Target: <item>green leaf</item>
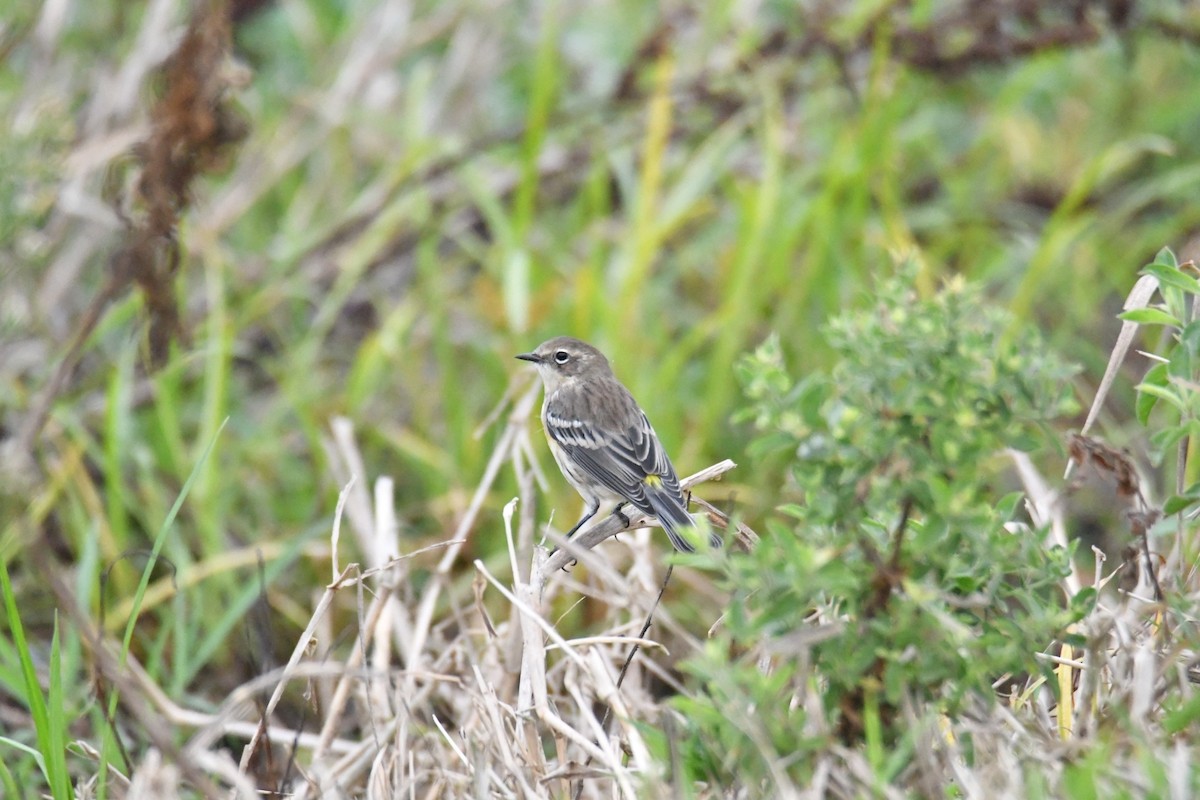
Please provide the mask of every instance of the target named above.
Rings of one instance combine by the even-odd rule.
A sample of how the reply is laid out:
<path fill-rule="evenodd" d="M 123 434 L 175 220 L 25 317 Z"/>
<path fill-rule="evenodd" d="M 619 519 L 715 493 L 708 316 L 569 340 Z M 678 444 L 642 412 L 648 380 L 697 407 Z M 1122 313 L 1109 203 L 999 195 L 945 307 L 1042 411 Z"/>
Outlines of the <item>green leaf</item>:
<path fill-rule="evenodd" d="M 4 760 L 0 758 L 0 796 L 11 797 L 20 797 L 20 791 L 15 779 Z M 36 750 L 16 741 L 0 735 L 0 743 L 7 744 L 25 752 L 32 757 L 40 769 L 44 770 L 44 761 Z"/>
<path fill-rule="evenodd" d="M 797 519 L 804 519 L 806 516 L 806 510 L 803 506 L 796 504 L 786 504 L 779 507 L 777 510 L 781 513 Z"/>
<path fill-rule="evenodd" d="M 1151 434 L 1150 439 L 1151 448 L 1158 453 L 1164 453 L 1188 435 L 1188 425 L 1174 425 L 1166 427 Z"/>
<path fill-rule="evenodd" d="M 0 565 L 0 588 L 12 639 L 18 654 L 24 683 L 25 697 L 35 729 L 38 747 L 44 758 L 39 762 L 55 800 L 67 800 L 74 797 L 65 758 L 65 722 L 62 707 L 50 708 L 42 692 L 36 669 L 32 659 L 6 565 Z M 51 703 L 61 700 L 61 684 L 55 687 L 56 677 L 51 674 Z M 51 658 L 58 658 L 57 625 L 52 644 Z"/>
<path fill-rule="evenodd" d="M 1200 501 L 1200 483 L 1193 483 L 1180 493 L 1169 497 L 1165 502 L 1163 508 L 1163 513 L 1168 516 L 1175 514 Z M 1195 436 L 1195 429 L 1191 432 Z"/>
<path fill-rule="evenodd" d="M 1190 728 L 1200 719 L 1200 693 L 1193 695 L 1183 704 L 1166 714 L 1163 720 L 1163 727 L 1168 734 L 1174 735 Z"/>
<path fill-rule="evenodd" d="M 4 744 L 31 756 L 41 772 L 45 775 L 47 771 L 45 760 L 42 753 L 37 749 L 14 739 L 4 736 L 0 736 L 0 744 Z M 0 766 L 3 766 L 3 762 L 0 762 Z"/>
<path fill-rule="evenodd" d="M 134 594 L 129 617 L 126 622 L 119 655 L 122 666 L 130 650 L 134 631 L 140 612 L 142 603 L 154 569 L 166 540 L 168 533 L 172 530 L 175 519 L 213 450 L 218 439 L 229 419 L 225 418 L 207 443 L 203 452 L 197 461 L 156 534 L 149 556 Z M 117 692 L 113 689 L 108 698 L 108 715 L 115 715 L 118 699 Z"/>
<path fill-rule="evenodd" d="M 1143 426 L 1147 425 L 1149 416 L 1158 400 L 1158 396 L 1150 392 L 1138 391 L 1135 408 L 1137 419 Z M 1168 369 L 1166 363 L 1158 363 L 1148 370 L 1141 385 L 1148 385 L 1160 387 L 1166 387 L 1168 380 Z"/>
<path fill-rule="evenodd" d="M 1171 314 L 1162 309 L 1154 307 L 1135 309 L 1119 314 L 1118 318 L 1124 321 L 1150 325 L 1164 325 L 1177 327 L 1181 325 L 1181 321 Z"/>
<path fill-rule="evenodd" d="M 1160 289 L 1164 287 L 1173 287 L 1194 295 L 1200 294 L 1200 281 L 1176 269 L 1155 263 L 1143 267 L 1142 274 L 1152 275 L 1159 281 Z"/>
<path fill-rule="evenodd" d="M 1077 649 L 1083 649 L 1087 647 L 1088 643 L 1087 637 L 1083 634 L 1076 631 L 1074 632 L 1067 632 L 1063 633 L 1061 638 L 1064 643 L 1068 644 Z M 1090 591 L 1094 594 L 1092 587 L 1088 587 L 1084 589 L 1078 594 L 1082 594 L 1086 591 Z M 1087 601 L 1087 596 L 1084 601 Z"/>
<path fill-rule="evenodd" d="M 1142 383 L 1135 387 L 1137 391 L 1149 394 L 1168 402 L 1178 410 L 1182 410 L 1184 406 L 1183 400 L 1175 392 L 1168 388 L 1152 384 Z"/>
<path fill-rule="evenodd" d="M 1163 265 L 1171 268 L 1178 269 L 1178 262 L 1176 256 L 1170 248 L 1164 246 L 1156 255 L 1153 264 Z"/>
<path fill-rule="evenodd" d="M 1179 341 L 1186 349 L 1190 356 L 1200 353 L 1200 320 L 1194 320 L 1181 329 L 1179 336 Z M 1191 378 L 1194 376 L 1190 373 L 1180 377 Z"/>
<path fill-rule="evenodd" d="M 59 632 L 58 616 L 56 611 L 51 643 L 50 677 L 47 700 L 50 750 L 47 765 L 53 776 L 52 785 L 56 798 L 69 798 L 74 796 L 69 771 L 66 763 L 68 724 L 74 715 L 68 715 L 65 705 L 62 677 L 63 668 Z"/>
<path fill-rule="evenodd" d="M 1013 519 L 1016 514 L 1018 508 L 1025 497 L 1024 492 L 1011 492 L 999 500 L 995 507 L 997 516 L 1002 520 L 1007 521 Z"/>
<path fill-rule="evenodd" d="M 1196 495 L 1183 494 L 1181 495 L 1173 495 L 1168 498 L 1164 504 L 1163 509 L 1164 515 L 1169 516 L 1179 513 L 1190 507 L 1200 501 L 1200 494 Z"/>
<path fill-rule="evenodd" d="M 1092 611 L 1098 596 L 1096 589 L 1090 586 L 1083 588 L 1070 599 L 1072 610 L 1077 617 L 1081 618 Z"/>

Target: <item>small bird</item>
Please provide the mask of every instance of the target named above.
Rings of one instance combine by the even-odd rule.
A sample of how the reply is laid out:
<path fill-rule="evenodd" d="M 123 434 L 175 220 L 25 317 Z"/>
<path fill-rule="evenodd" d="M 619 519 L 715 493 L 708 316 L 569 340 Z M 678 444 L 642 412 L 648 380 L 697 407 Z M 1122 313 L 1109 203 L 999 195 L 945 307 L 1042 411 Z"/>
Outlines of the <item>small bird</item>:
<path fill-rule="evenodd" d="M 675 470 L 644 412 L 625 386 L 614 375 L 607 359 L 599 350 L 578 339 L 562 336 L 545 341 L 532 352 L 515 356 L 536 365 L 546 390 L 541 415 L 549 446 L 563 474 L 586 502 L 585 514 L 566 535 L 567 539 L 597 514 L 602 501 L 619 502 L 613 513 L 623 516 L 620 510 L 626 504 L 658 519 L 677 551 L 694 552 L 694 548 L 679 532 L 684 528 L 694 527 Z M 710 538 L 712 548 L 721 548 L 721 538 L 714 532 Z"/>

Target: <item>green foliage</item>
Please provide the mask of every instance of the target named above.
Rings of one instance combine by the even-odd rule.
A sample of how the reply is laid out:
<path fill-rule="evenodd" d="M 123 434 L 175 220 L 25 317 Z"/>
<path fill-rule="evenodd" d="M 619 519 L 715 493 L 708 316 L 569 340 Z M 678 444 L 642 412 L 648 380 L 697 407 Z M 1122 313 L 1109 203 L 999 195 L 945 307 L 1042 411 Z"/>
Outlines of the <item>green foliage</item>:
<path fill-rule="evenodd" d="M 1167 421 L 1155 427 L 1150 439 L 1156 461 L 1161 462 L 1165 454 L 1189 437 L 1195 438 L 1200 432 L 1200 387 L 1195 380 L 1200 371 L 1200 323 L 1195 310 L 1200 304 L 1200 281 L 1184 270 L 1196 271 L 1194 264 L 1180 265 L 1170 248 L 1162 248 L 1153 261 L 1142 269 L 1141 274 L 1156 280 L 1160 304 L 1130 310 L 1120 315 L 1124 321 L 1149 326 L 1162 326 L 1167 332 L 1166 345 L 1158 360 L 1146 373 L 1137 389 L 1136 416 L 1143 425 L 1149 425 L 1151 413 L 1160 404 L 1166 407 Z M 1200 465 L 1195 458 L 1188 458 L 1183 473 L 1179 478 L 1187 488 L 1167 501 L 1164 510 L 1168 514 L 1177 513 L 1193 505 L 1200 496 Z"/>
<path fill-rule="evenodd" d="M 30 468 L 0 488 L 0 558 L 20 564 L 30 546 L 52 545 L 85 610 L 123 640 L 174 700 L 193 708 L 215 705 L 262 663 L 281 663 L 307 620 L 307 598 L 328 580 L 327 534 L 341 480 L 325 450 L 330 417 L 353 419 L 367 474 L 395 476 L 402 553 L 449 538 L 487 465 L 496 429 L 479 427 L 513 379 L 512 355 L 555 333 L 581 335 L 606 349 L 684 472 L 742 453 L 743 435 L 726 422 L 741 400 L 729 366 L 769 330 L 786 332 L 775 355 L 742 372 L 764 392 L 751 413 L 763 423 L 754 449 L 773 463 L 804 457 L 788 486 L 806 493 L 786 521 L 757 522 L 779 499 L 771 471 L 738 469 L 726 485 L 754 526 L 773 533 L 760 558 L 735 567 L 774 578 L 730 611 L 730 632 L 804 630 L 805 599 L 839 617 L 865 613 L 860 581 L 878 571 L 863 543 L 886 565 L 905 502 L 914 504 L 888 606 L 909 630 L 947 612 L 946 641 L 977 630 L 994 663 L 1028 656 L 1003 634 L 1007 623 L 946 602 L 998 598 L 977 559 L 995 547 L 1006 564 L 1035 545 L 998 534 L 1017 498 L 992 500 L 989 438 L 1028 448 L 1039 430 L 1022 393 L 1046 388 L 1031 375 L 1023 386 L 1004 363 L 970 362 L 974 319 L 949 357 L 911 329 L 909 362 L 881 317 L 818 336 L 818 326 L 895 252 L 918 254 L 928 283 L 947 273 L 982 281 L 1016 313 L 1001 329 L 1037 328 L 1075 360 L 1103 364 L 1109 296 L 1128 287 L 1115 265 L 1196 230 L 1200 140 L 1194 134 L 1200 62 L 1186 3 L 1153 2 L 1116 25 L 1097 14 L 1057 21 L 1082 37 L 1049 49 L 984 47 L 985 59 L 930 66 L 926 44 L 952 57 L 972 49 L 975 34 L 1020 33 L 1035 20 L 970 14 L 970 3 L 846 2 L 811 20 L 787 4 L 698 4 L 681 19 L 677 5 L 625 1 L 491 7 L 455 0 L 412 4 L 303 0 L 244 5 L 231 72 L 248 72 L 229 92 L 244 110 L 250 136 L 224 167 L 187 186 L 176 286 L 188 334 L 164 369 L 149 374 L 137 360 L 143 298 L 127 288 L 107 307 L 52 408 Z M 162 86 L 151 70 L 196 4 L 80 3 L 64 16 L 16 2 L 0 33 L 0 190 L 0 435 L 6 440 L 29 419 L 86 310 L 108 280 L 122 230 L 108 203 L 129 204 L 142 132 Z M 697 701 L 697 719 L 736 722 L 688 762 L 733 770 L 755 742 L 793 744 L 792 719 L 736 709 L 780 709 L 779 693 L 801 682 L 816 696 L 826 688 L 800 664 L 765 675 L 722 667 L 714 652 L 705 676 L 717 702 Z M 35 654 L 50 649 L 54 601 L 20 568 L 14 586 Z M 67 705 L 92 696 L 77 632 L 62 626 Z M 887 771 L 882 720 L 896 687 L 862 697 L 874 764 Z M 499 525 L 479 524 L 465 552 L 507 568 Z M 268 595 L 276 640 L 246 644 L 245 610 Z M 0 688 L 25 697 L 17 652 L 0 636 Z M 0 794 L 42 769 L 22 751 L 0 765 Z M 793 381 L 787 369 L 824 370 L 848 348 L 858 357 L 821 380 Z M 898 635 L 882 652 L 888 665 L 929 656 Z M 517 487 L 504 469 L 482 512 L 493 517 Z M 573 512 L 574 494 L 549 470 L 556 520 Z M 1185 384 L 1162 366 L 1144 381 L 1186 401 Z M 806 717 L 800 752 L 826 739 L 820 715 Z M 1188 318 L 1170 302 L 1138 320 L 1163 324 Z M 97 710 L 85 741 L 112 739 Z M 353 602 L 340 605 L 336 629 L 353 628 Z M 875 653 L 845 648 L 859 675 Z M 1155 441 L 1160 453 L 1181 435 L 1183 421 Z M 885 639 L 876 618 L 860 622 L 872 643 Z M 426 582 L 433 566 L 417 559 L 411 584 Z M 1138 399 L 1143 420 L 1159 399 L 1148 389 Z M 1173 506 L 1200 499 L 1194 478 Z M 864 329 L 893 351 L 871 355 Z M 452 578 L 470 584 L 469 557 Z M 216 453 L 202 456 L 228 418 Z M 160 564 L 148 585 L 146 551 Z M 794 587 L 817 579 L 825 594 Z M 955 373 L 928 366 L 946 356 Z"/>
<path fill-rule="evenodd" d="M 1177 550 L 1184 564 L 1194 564 L 1200 552 L 1197 538 L 1184 522 L 1200 502 L 1200 380 L 1200 321 L 1196 312 L 1200 307 L 1200 282 L 1195 278 L 1196 268 L 1193 262 L 1180 263 L 1170 248 L 1164 248 L 1141 271 L 1143 281 L 1153 278 L 1160 302 L 1129 310 L 1119 316 L 1126 322 L 1161 329 L 1155 360 L 1138 385 L 1135 411 L 1138 421 L 1147 428 L 1151 459 L 1157 464 L 1175 465 L 1173 492 L 1162 502 L 1161 513 L 1171 518 L 1150 534 L 1150 540 L 1166 551 Z M 1200 601 L 1192 592 L 1167 591 L 1165 599 L 1183 621 L 1193 619 Z M 1168 530 L 1173 541 L 1166 543 Z"/>
<path fill-rule="evenodd" d="M 1045 544 L 1041 535 L 1015 522 L 1020 496 L 996 490 L 1004 449 L 1035 447 L 1042 426 L 1074 407 L 1066 380 L 1072 373 L 1030 332 L 1013 328 L 1011 317 L 981 302 L 976 290 L 957 280 L 929 297 L 920 297 L 907 275 L 884 282 L 865 310 L 843 314 L 829 324 L 826 336 L 838 359 L 831 371 L 792 380 L 775 337 L 741 362 L 738 370 L 751 403 L 745 414 L 761 433 L 754 447 L 764 453 L 781 449 L 790 454 L 789 483 L 799 494 L 752 553 L 729 559 L 727 579 L 734 596 L 721 646 L 710 646 L 691 667 L 710 689 L 709 698 L 684 702 L 700 758 L 723 756 L 730 771 L 769 741 L 768 754 L 817 752 L 832 731 L 849 741 L 865 741 L 875 766 L 885 771 L 882 745 L 904 739 L 898 715 L 904 703 L 916 703 L 917 713 L 950 712 L 993 695 L 992 684 L 1002 676 L 1039 670 L 1034 657 L 1086 611 L 1087 603 L 1065 606 L 1058 587 L 1069 568 L 1069 552 Z M 797 781 L 805 780 L 813 764 L 800 757 L 788 769 Z M 738 728 L 736 708 L 755 707 L 751 727 Z M 764 652 L 776 656 L 767 675 L 755 660 Z M 756 656 L 728 659 L 725 647 Z M 813 692 L 821 702 L 802 702 Z"/>
<path fill-rule="evenodd" d="M 37 745 L 36 752 L 23 743 L 7 737 L 0 737 L 0 745 L 32 754 L 52 795 L 55 800 L 70 800 L 74 794 L 66 762 L 66 748 L 67 728 L 73 717 L 64 706 L 61 657 L 57 619 L 54 626 L 49 655 L 49 686 L 45 695 L 42 690 L 13 592 L 7 565 L 0 563 L 0 589 L 13 644 L 23 682 L 23 698 L 32 718 Z M 12 779 L 6 770 L 5 777 Z"/>

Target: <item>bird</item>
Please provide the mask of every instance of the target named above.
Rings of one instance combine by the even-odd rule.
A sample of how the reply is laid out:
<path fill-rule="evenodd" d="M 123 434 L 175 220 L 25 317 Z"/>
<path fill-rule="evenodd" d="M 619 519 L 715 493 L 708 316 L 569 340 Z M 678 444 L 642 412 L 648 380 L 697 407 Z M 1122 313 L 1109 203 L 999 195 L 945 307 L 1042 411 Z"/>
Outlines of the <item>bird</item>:
<path fill-rule="evenodd" d="M 676 550 L 691 553 L 696 549 L 680 532 L 694 526 L 674 468 L 648 418 L 627 388 L 616 378 L 606 357 L 596 348 L 576 338 L 561 336 L 546 340 L 533 351 L 515 356 L 536 366 L 545 390 L 541 416 L 549 447 L 564 476 L 587 504 L 582 517 L 566 535 L 568 539 L 597 514 L 603 502 L 617 502 L 614 512 L 628 522 L 621 509 L 627 505 L 658 519 Z M 712 531 L 709 542 L 714 549 L 722 547 L 721 537 Z"/>

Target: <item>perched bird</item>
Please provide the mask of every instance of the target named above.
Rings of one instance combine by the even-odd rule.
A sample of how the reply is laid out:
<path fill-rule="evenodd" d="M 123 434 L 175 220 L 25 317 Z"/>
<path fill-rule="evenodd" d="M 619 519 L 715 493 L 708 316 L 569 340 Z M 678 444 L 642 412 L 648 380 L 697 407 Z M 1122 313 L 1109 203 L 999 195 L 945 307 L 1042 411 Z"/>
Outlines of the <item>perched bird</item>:
<path fill-rule="evenodd" d="M 684 500 L 676 472 L 646 416 L 627 388 L 615 377 L 605 356 L 593 346 L 571 337 L 557 337 L 540 344 L 535 351 L 515 356 L 536 365 L 546 390 L 541 415 L 550 448 L 563 474 L 586 502 L 585 514 L 567 534 L 568 538 L 596 515 L 602 502 L 615 501 L 617 515 L 626 503 L 643 513 L 657 517 L 677 551 L 693 552 L 695 548 L 680 534 L 681 530 L 695 525 Z M 721 548 L 721 538 L 714 532 L 709 539 L 712 547 Z"/>

